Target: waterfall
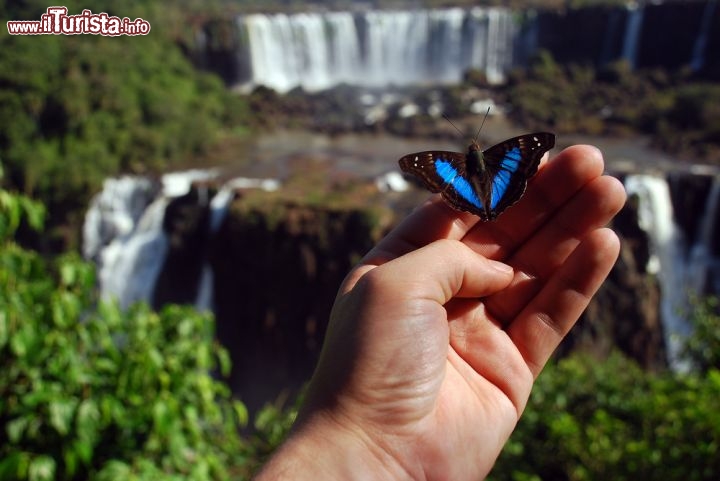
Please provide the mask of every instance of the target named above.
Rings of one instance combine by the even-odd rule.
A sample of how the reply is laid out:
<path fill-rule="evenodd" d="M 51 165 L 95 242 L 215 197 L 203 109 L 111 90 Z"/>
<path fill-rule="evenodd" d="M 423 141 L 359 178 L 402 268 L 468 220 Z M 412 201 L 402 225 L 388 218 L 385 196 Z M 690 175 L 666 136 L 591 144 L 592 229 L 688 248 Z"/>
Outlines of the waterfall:
<path fill-rule="evenodd" d="M 692 55 L 690 64 L 692 69 L 695 71 L 701 70 L 704 66 L 705 61 L 708 35 L 712 26 L 712 20 L 716 5 L 716 0 L 708 0 L 705 6 L 701 24 L 695 44 L 693 47 Z"/>
<path fill-rule="evenodd" d="M 647 233 L 650 240 L 650 257 L 647 267 L 648 272 L 657 275 L 661 291 L 661 299 L 660 312 L 669 364 L 675 369 L 682 370 L 687 368 L 681 357 L 681 352 L 685 339 L 692 329 L 685 317 L 688 311 L 688 294 L 685 290 L 687 275 L 685 242 L 681 231 L 675 223 L 670 192 L 667 181 L 663 178 L 647 175 L 630 175 L 625 181 L 625 187 L 628 195 L 636 195 L 639 201 L 638 210 L 638 225 Z"/>
<path fill-rule="evenodd" d="M 152 201 L 155 196 L 155 187 L 149 179 L 125 176 L 118 178 L 105 179 L 102 191 L 91 200 L 91 205 L 87 212 L 83 227 L 83 256 L 87 259 L 97 260 L 104 246 L 108 245 L 113 239 L 129 235 L 137 224 L 146 208 Z"/>
<path fill-rule="evenodd" d="M 627 18 L 622 50 L 622 58 L 628 61 L 631 67 L 635 68 L 637 61 L 637 52 L 641 33 L 644 14 L 644 8 L 636 4 L 627 5 Z"/>
<path fill-rule="evenodd" d="M 718 245 L 718 241 L 715 230 L 720 208 L 720 176 L 714 176 L 713 182 L 702 218 L 696 242 L 691 248 L 688 265 L 689 280 L 688 287 L 692 293 L 702 294 L 707 293 L 720 293 L 720 259 L 715 251 Z"/>
<path fill-rule="evenodd" d="M 299 86 L 309 91 L 324 89 L 343 83 L 380 87 L 394 85 L 457 83 L 468 68 L 482 69 L 490 82 L 501 82 L 513 62 L 513 50 L 516 27 L 510 10 L 503 8 L 476 8 L 468 10 L 458 8 L 397 11 L 372 10 L 360 13 L 342 12 L 283 14 L 252 14 L 239 17 L 236 22 L 242 39 L 247 39 L 238 56 L 249 58 L 250 76 L 239 81 L 251 85 L 264 85 L 283 92 Z"/>
<path fill-rule="evenodd" d="M 159 197 L 147 208 L 131 235 L 119 237 L 102 250 L 98 275 L 103 299 L 115 298 L 123 309 L 138 301 L 151 302 L 152 289 L 159 274 L 168 249 L 168 238 L 162 228 L 162 224 L 168 201 L 166 197 Z"/>
<path fill-rule="evenodd" d="M 100 292 L 103 299 L 115 298 L 123 309 L 138 301 L 150 302 L 156 281 L 168 251 L 168 238 L 162 227 L 166 208 L 171 198 L 187 194 L 193 182 L 214 177 L 214 171 L 191 170 L 162 175 L 160 186 L 154 185 L 150 178 L 127 176 L 116 179 L 106 179 L 102 191 L 94 197 L 86 214 L 83 229 L 83 253 L 86 258 L 94 260 L 98 267 L 98 277 Z"/>
<path fill-rule="evenodd" d="M 151 303 L 156 282 L 165 262 L 169 247 L 168 235 L 163 228 L 166 209 L 172 199 L 188 194 L 194 182 L 213 180 L 220 174 L 214 170 L 190 170 L 163 174 L 159 187 L 148 178 L 128 176 L 106 180 L 100 193 L 95 196 L 86 214 L 83 230 L 83 252 L 86 258 L 94 260 L 98 267 L 99 288 L 103 299 L 116 298 L 122 308 L 128 308 L 133 302 L 143 301 Z M 210 215 L 207 235 L 212 236 L 218 231 L 238 190 L 255 189 L 274 191 L 280 189 L 280 183 L 274 179 L 256 179 L 240 177 L 227 181 L 209 202 L 202 198 L 207 189 L 199 189 L 199 204 L 208 207 Z M 195 305 L 200 309 L 212 310 L 212 271 L 206 260 L 202 273 Z M 206 253 L 197 253 L 206 257 Z"/>

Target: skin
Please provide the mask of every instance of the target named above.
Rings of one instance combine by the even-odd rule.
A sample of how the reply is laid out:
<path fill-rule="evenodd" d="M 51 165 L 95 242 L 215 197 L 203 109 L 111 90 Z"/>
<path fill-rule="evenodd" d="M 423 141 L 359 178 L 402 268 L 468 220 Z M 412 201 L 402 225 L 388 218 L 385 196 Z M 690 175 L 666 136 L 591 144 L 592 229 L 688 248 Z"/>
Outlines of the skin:
<path fill-rule="evenodd" d="M 322 355 L 293 432 L 258 476 L 259 480 L 294 479 L 353 479 L 478 480 L 487 475 L 525 408 L 533 383 L 555 348 L 570 330 L 608 274 L 619 254 L 619 238 L 605 226 L 624 204 L 626 193 L 618 180 L 604 175 L 601 152 L 590 146 L 574 146 L 559 153 L 553 161 L 543 163 L 523 198 L 494 222 L 480 222 L 477 217 L 452 210 L 437 197 L 417 209 L 375 247 L 345 279 L 334 305 Z"/>

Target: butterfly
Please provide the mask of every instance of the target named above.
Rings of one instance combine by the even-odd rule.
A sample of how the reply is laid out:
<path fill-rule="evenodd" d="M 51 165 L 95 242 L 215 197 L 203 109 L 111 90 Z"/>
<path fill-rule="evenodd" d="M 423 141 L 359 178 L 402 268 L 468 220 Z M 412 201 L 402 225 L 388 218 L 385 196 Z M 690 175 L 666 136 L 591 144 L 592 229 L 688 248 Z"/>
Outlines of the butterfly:
<path fill-rule="evenodd" d="M 466 154 L 448 151 L 427 151 L 408 154 L 399 159 L 399 165 L 404 172 L 413 174 L 421 180 L 427 189 L 434 193 L 440 193 L 446 202 L 455 209 L 469 212 L 478 216 L 484 221 L 493 220 L 507 208 L 517 202 L 525 191 L 528 179 L 535 174 L 542 156 L 555 145 L 555 135 L 547 132 L 537 132 L 523 135 L 506 140 L 483 151 L 473 139 Z"/>

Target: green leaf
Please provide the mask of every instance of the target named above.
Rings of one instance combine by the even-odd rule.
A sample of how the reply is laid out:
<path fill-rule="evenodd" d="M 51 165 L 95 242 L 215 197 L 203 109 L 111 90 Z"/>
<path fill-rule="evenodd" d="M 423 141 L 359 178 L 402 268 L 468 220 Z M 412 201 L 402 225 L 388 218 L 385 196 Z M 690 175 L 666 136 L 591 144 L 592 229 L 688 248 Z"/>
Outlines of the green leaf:
<path fill-rule="evenodd" d="M 18 358 L 24 358 L 32 349 L 38 335 L 28 326 L 22 326 L 19 330 L 12 335 L 10 339 L 10 345 L 13 352 Z"/>
<path fill-rule="evenodd" d="M 25 431 L 29 424 L 30 418 L 26 416 L 24 416 L 8 421 L 5 427 L 6 432 L 11 443 L 19 443 Z"/>
<path fill-rule="evenodd" d="M 219 362 L 220 372 L 222 376 L 227 377 L 230 375 L 232 365 L 231 364 L 231 359 L 228 350 L 218 346 L 216 350 Z"/>
<path fill-rule="evenodd" d="M 62 435 L 66 435 L 70 430 L 75 412 L 75 409 L 77 405 L 77 401 L 73 400 L 57 400 L 59 401 L 54 401 L 49 404 L 50 422 L 53 427 Z"/>
<path fill-rule="evenodd" d="M 39 232 L 43 227 L 46 213 L 45 208 L 41 203 L 32 200 L 26 197 L 21 197 L 21 202 L 28 223 L 31 228 Z"/>
<path fill-rule="evenodd" d="M 28 476 L 29 481 L 46 481 L 55 479 L 56 469 L 56 461 L 50 456 L 41 455 L 33 458 L 29 465 Z"/>
<path fill-rule="evenodd" d="M 21 451 L 16 451 L 0 460 L 0 479 L 17 480 L 27 479 L 29 467 L 31 461 L 31 457 L 29 453 Z"/>
<path fill-rule="evenodd" d="M 87 465 L 91 463 L 94 450 L 94 445 L 92 442 L 81 440 L 75 440 L 72 444 L 72 449 L 75 454 L 77 459 Z"/>
<path fill-rule="evenodd" d="M 98 438 L 101 418 L 100 410 L 98 409 L 97 402 L 93 399 L 86 399 L 81 402 L 77 410 L 76 422 L 76 429 L 78 438 L 86 441 L 93 442 Z"/>
<path fill-rule="evenodd" d="M 238 424 L 243 427 L 247 426 L 249 419 L 249 414 L 247 408 L 243 402 L 237 401 L 233 401 L 232 405 Z"/>
<path fill-rule="evenodd" d="M 0 351 L 7 345 L 9 337 L 9 321 L 7 312 L 3 311 L 0 311 Z"/>

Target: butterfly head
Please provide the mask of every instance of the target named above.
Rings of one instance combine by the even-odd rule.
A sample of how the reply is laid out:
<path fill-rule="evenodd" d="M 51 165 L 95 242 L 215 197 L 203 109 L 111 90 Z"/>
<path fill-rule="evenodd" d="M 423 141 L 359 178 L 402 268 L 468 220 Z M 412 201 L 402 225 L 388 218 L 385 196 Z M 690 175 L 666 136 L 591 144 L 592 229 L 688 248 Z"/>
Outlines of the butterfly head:
<path fill-rule="evenodd" d="M 468 155 L 469 155 L 473 152 L 477 151 L 481 151 L 480 147 L 476 139 L 472 139 L 468 147 Z"/>

